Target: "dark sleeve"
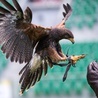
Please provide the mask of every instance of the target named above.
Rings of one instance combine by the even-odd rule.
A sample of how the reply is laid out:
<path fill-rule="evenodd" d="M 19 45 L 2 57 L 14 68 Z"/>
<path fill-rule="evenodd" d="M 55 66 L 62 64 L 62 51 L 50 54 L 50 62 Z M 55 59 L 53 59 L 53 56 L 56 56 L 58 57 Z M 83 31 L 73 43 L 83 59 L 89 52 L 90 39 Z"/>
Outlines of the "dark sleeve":
<path fill-rule="evenodd" d="M 91 62 L 88 67 L 87 70 L 87 79 L 88 83 L 95 93 L 97 97 L 98 98 L 98 63 L 94 61 L 95 62 Z"/>

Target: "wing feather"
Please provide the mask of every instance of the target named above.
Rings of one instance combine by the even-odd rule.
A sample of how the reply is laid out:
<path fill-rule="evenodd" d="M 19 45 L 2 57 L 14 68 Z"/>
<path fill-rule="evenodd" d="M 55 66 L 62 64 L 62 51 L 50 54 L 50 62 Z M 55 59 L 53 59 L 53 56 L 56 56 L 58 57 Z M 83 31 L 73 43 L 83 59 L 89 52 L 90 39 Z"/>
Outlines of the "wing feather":
<path fill-rule="evenodd" d="M 0 43 L 4 43 L 5 42 L 6 43 L 9 39 L 13 38 L 13 36 L 17 35 L 13 33 L 14 32 L 10 30 L 12 29 L 8 27 L 5 27 L 5 29 L 1 29 L 0 36 L 1 34 L 0 39 Z M 8 28 L 9 28 L 9 29 L 8 30 Z M 3 33 L 4 32 L 6 33 Z M 7 32 L 8 32 L 8 33 L 7 34 Z"/>
<path fill-rule="evenodd" d="M 32 17 L 32 13 L 30 9 L 29 10 L 28 6 L 24 13 L 22 9 L 17 1 L 18 0 L 12 0 L 14 5 L 13 7 L 8 1 L 4 0 L 0 0 L 0 2 L 7 8 L 4 8 L 0 6 L 0 43 L 2 46 L 2 48 L 1 48 L 4 53 L 6 53 L 6 57 L 9 58 L 10 56 L 11 60 L 12 61 L 13 61 L 21 63 L 25 62 L 26 63 L 30 61 L 32 57 L 33 49 L 37 42 L 38 41 L 44 36 L 42 35 L 47 35 L 47 34 L 46 30 L 44 33 L 44 27 L 42 27 L 31 24 Z"/>
<path fill-rule="evenodd" d="M 19 4 L 16 0 L 12 0 L 17 10 L 21 12 L 23 16 L 23 12 L 22 9 Z"/>
<path fill-rule="evenodd" d="M 6 55 L 7 53 L 9 58 L 10 56 L 10 59 L 13 63 L 14 59 L 13 55 L 16 50 L 16 48 L 18 44 L 18 39 L 17 41 L 18 37 L 14 36 L 15 39 L 13 40 L 14 42 L 9 50 L 8 54 L 6 51 Z M 3 49 L 2 50 L 3 52 Z"/>
<path fill-rule="evenodd" d="M 72 13 L 72 9 L 70 5 L 67 3 L 67 5 L 63 4 L 63 9 L 64 7 L 65 12 L 63 12 L 64 20 L 66 21 L 71 14 Z"/>
<path fill-rule="evenodd" d="M 19 62 L 19 63 L 23 62 L 21 61 L 21 57 L 23 53 L 21 49 L 21 45 L 19 37 L 17 37 L 17 38 L 16 42 L 17 40 L 16 46 L 14 43 L 15 47 L 13 46 L 14 47 L 11 58 L 13 59 L 10 61 L 15 61 L 13 60 L 17 61 L 16 58 L 17 54 L 19 59 L 20 57 Z M 23 46 L 23 45 L 22 44 L 22 46 Z"/>
<path fill-rule="evenodd" d="M 13 50 L 13 46 L 16 44 L 15 40 L 16 42 L 17 38 L 14 34 L 14 37 L 13 35 L 11 39 L 10 39 L 2 45 L 1 50 L 4 52 L 2 53 L 8 52 L 9 53 Z M 6 48 L 9 47 L 8 49 Z"/>
<path fill-rule="evenodd" d="M 16 11 L 16 10 L 10 3 L 5 0 L 0 0 L 2 4 L 4 4 L 8 9 L 12 11 Z"/>
<path fill-rule="evenodd" d="M 10 13 L 11 12 L 6 9 L 0 6 L 0 12 L 4 14 Z"/>
<path fill-rule="evenodd" d="M 0 18 L 5 17 L 5 15 L 1 13 L 0 14 Z"/>

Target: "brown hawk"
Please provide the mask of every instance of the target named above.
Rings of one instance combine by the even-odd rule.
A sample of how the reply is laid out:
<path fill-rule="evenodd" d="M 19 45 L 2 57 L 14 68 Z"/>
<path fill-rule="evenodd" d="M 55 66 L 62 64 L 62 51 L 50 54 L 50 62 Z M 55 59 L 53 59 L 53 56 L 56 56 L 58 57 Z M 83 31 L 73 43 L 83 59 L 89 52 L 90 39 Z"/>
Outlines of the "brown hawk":
<path fill-rule="evenodd" d="M 58 63 L 60 61 L 66 61 L 67 59 L 66 55 L 63 54 L 60 46 L 59 41 L 63 39 L 67 39 L 74 43 L 74 37 L 71 31 L 66 28 L 65 27 L 65 22 L 71 14 L 72 10 L 69 4 L 65 5 L 64 3 L 63 6 L 64 10 L 63 14 L 64 18 L 63 19 L 58 25 L 51 27 L 44 27 L 37 25 L 31 23 L 32 19 L 32 12 L 28 6 L 25 11 L 22 10 L 17 0 L 12 0 L 13 2 L 13 7 L 8 1 L 4 0 L 0 0 L 0 2 L 6 7 L 1 7 L 0 5 L 0 38 L 1 50 L 6 54 L 6 58 L 10 58 L 11 61 L 13 62 L 13 61 L 21 63 L 25 62 L 26 64 L 20 72 L 21 76 L 19 83 L 21 84 L 21 89 L 20 93 L 22 94 L 25 90 L 30 88 L 32 86 L 38 81 L 40 80 L 43 70 L 46 76 L 48 64 L 51 68 L 52 67 L 54 63 Z"/>

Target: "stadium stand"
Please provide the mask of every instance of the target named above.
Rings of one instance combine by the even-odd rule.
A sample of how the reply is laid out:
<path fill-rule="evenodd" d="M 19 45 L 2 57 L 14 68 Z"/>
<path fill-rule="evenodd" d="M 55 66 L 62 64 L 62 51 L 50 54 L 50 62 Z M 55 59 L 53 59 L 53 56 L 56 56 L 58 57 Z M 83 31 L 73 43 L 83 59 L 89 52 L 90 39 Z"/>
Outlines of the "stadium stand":
<path fill-rule="evenodd" d="M 97 3 L 98 5 L 98 0 L 94 0 L 91 2 L 88 0 L 83 1 L 81 0 L 74 0 L 76 1 L 72 0 L 71 7 L 72 5 L 73 12 L 70 18 L 67 22 L 67 26 L 70 28 L 77 27 L 81 29 L 82 28 L 86 26 L 90 28 L 91 28 L 95 25 L 94 24 L 98 22 L 98 17 L 97 19 L 98 14 L 98 10 Z"/>

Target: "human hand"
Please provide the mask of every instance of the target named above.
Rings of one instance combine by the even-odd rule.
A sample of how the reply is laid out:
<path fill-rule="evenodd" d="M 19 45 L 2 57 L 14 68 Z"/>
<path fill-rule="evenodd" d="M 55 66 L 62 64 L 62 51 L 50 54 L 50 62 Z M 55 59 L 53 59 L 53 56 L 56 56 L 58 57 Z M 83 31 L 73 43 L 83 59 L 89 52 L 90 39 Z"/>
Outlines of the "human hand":
<path fill-rule="evenodd" d="M 98 63 L 94 61 L 90 63 L 87 69 L 87 79 L 88 83 L 90 86 L 94 91 L 97 97 L 98 98 Z"/>

